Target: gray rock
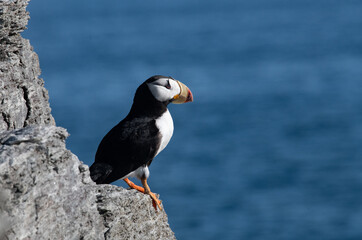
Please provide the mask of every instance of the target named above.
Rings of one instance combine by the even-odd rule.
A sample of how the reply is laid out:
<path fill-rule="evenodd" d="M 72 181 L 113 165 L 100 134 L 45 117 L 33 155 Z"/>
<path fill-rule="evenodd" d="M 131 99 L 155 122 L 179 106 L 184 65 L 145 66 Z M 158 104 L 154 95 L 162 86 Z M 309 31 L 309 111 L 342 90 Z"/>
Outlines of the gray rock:
<path fill-rule="evenodd" d="M 0 181 L 0 187 L 7 196 L 7 200 L 4 207 L 9 225 L 7 232 L 7 239 L 101 239 L 105 230 L 102 218 L 97 209 L 96 198 L 96 192 L 84 184 L 92 185 L 88 171 L 80 171 L 80 168 L 84 168 L 76 156 L 65 148 L 65 139 L 68 135 L 65 129 L 52 126 L 30 126 L 21 129 L 7 132 L 0 134 Z"/>
<path fill-rule="evenodd" d="M 163 211 L 156 212 L 152 205 L 152 202 L 149 196 L 139 193 L 135 190 L 128 190 L 118 187 L 110 185 L 98 185 L 95 187 L 98 193 L 97 196 L 98 209 L 104 219 L 104 223 L 107 229 L 105 233 L 105 239 L 175 239 L 174 233 L 170 229 L 166 213 Z"/>
<path fill-rule="evenodd" d="M 129 190 L 110 185 L 96 185 L 90 180 L 88 167 L 66 148 L 65 141 L 68 135 L 66 130 L 56 126 L 50 111 L 47 91 L 44 87 L 43 80 L 39 78 L 40 72 L 38 57 L 30 45 L 29 41 L 22 38 L 19 33 L 26 28 L 28 17 L 26 10 L 27 0 L 0 0 L 0 184 L 0 239 L 176 239 L 167 222 L 167 216 L 165 212 L 156 212 L 153 208 L 149 197 L 134 190 Z"/>
<path fill-rule="evenodd" d="M 6 233 L 6 239 L 176 239 L 167 222 L 167 214 L 163 211 L 156 212 L 152 206 L 151 199 L 147 196 L 134 190 L 127 190 L 120 187 L 109 185 L 96 185 L 90 179 L 88 167 L 80 162 L 76 156 L 66 149 L 65 140 L 68 135 L 65 129 L 53 126 L 29 126 L 21 129 L 4 132 L 0 134 L 0 188 L 3 196 L 0 200 L 0 207 L 3 211 L 1 219 L 6 219 L 6 222 L 2 221 L 3 229 Z"/>
<path fill-rule="evenodd" d="M 22 38 L 20 34 L 26 27 L 29 17 L 26 11 L 27 0 L 22 0 L 18 1 L 0 1 L 0 114 L 0 131 L 19 128 L 34 124 L 45 124 L 56 125 L 51 114 L 48 99 L 48 93 L 44 86 L 43 80 L 39 78 L 40 72 L 38 57 L 31 46 L 29 40 Z"/>

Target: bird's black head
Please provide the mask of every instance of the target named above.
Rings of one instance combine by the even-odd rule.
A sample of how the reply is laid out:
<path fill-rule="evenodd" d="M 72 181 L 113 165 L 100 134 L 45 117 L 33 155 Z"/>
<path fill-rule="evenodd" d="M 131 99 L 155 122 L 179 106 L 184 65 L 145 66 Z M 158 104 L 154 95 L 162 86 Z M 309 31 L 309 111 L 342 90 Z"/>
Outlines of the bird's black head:
<path fill-rule="evenodd" d="M 146 80 L 143 84 L 140 85 L 135 94 L 134 101 L 145 101 L 149 102 L 153 100 L 162 103 L 167 106 L 170 103 L 183 103 L 193 101 L 193 97 L 191 92 L 186 85 L 176 80 L 171 77 L 167 77 L 162 75 L 155 75 Z"/>
<path fill-rule="evenodd" d="M 152 111 L 160 111 L 164 112 L 167 107 L 168 103 L 183 103 L 193 101 L 193 97 L 191 92 L 186 85 L 170 77 L 160 75 L 156 75 L 151 77 L 139 86 L 135 94 L 132 109 L 142 110 L 147 112 Z"/>

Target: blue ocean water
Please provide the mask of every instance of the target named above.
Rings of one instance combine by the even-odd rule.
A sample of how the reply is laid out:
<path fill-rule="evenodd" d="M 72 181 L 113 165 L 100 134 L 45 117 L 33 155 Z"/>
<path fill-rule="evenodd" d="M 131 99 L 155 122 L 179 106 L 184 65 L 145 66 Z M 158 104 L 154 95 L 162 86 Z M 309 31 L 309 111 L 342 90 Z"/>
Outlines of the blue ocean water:
<path fill-rule="evenodd" d="M 150 186 L 153 191 L 159 193 L 168 215 L 170 224 L 178 239 L 260 239 L 264 240 L 315 239 L 362 239 L 362 1 L 311 0 L 201 1 L 195 0 L 173 1 L 158 0 L 152 1 L 78 1 L 32 0 L 28 8 L 31 17 L 28 28 L 23 34 L 31 43 L 39 56 L 43 77 L 50 96 L 52 111 L 58 125 L 67 128 L 71 135 L 66 144 L 85 164 L 91 165 L 98 145 L 103 136 L 129 112 L 135 89 L 148 77 L 157 74 L 170 75 L 188 85 L 193 92 L 195 103 L 169 106 L 175 125 L 174 136 L 167 148 L 151 164 Z"/>

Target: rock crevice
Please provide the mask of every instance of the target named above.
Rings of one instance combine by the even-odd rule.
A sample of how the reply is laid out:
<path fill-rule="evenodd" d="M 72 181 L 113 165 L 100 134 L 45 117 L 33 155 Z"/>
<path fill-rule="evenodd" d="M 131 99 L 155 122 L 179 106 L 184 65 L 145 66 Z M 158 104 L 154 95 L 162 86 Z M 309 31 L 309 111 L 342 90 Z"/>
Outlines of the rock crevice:
<path fill-rule="evenodd" d="M 14 129 L 34 124 L 45 124 L 56 125 L 51 113 L 48 100 L 48 93 L 44 86 L 44 81 L 39 76 L 41 72 L 39 65 L 38 57 L 31 46 L 29 40 L 23 39 L 20 33 L 26 28 L 29 16 L 26 10 L 27 0 L 18 0 L 16 1 L 0 1 L 0 86 L 1 90 L 0 95 L 0 112 L 2 113 L 0 117 L 0 130 L 7 130 Z"/>

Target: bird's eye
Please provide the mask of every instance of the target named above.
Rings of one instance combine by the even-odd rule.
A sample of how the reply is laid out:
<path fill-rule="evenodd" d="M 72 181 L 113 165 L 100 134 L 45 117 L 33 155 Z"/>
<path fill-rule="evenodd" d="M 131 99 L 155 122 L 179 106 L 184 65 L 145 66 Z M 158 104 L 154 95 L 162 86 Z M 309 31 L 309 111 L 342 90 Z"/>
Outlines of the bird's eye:
<path fill-rule="evenodd" d="M 167 80 L 167 83 L 165 87 L 168 89 L 171 89 L 171 86 L 169 80 Z"/>

